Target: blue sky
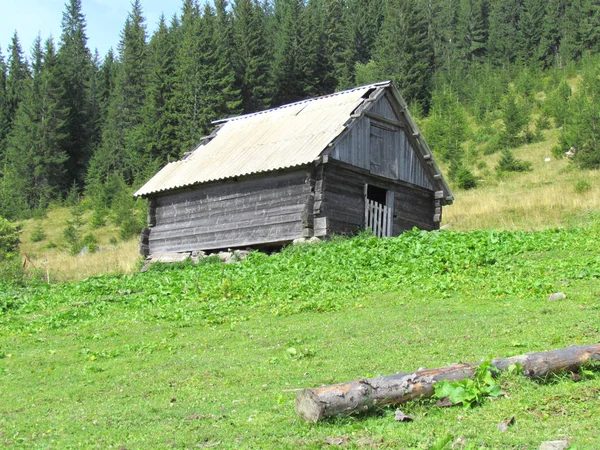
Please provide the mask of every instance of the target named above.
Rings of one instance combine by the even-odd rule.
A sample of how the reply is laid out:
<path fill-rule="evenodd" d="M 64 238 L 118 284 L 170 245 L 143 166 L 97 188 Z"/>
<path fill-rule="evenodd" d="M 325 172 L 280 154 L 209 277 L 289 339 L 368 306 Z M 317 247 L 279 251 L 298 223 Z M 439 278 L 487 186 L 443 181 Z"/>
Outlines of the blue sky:
<path fill-rule="evenodd" d="M 61 31 L 60 26 L 64 6 L 67 0 L 0 0 L 0 46 L 5 59 L 8 53 L 7 49 L 15 30 L 17 31 L 24 51 L 28 56 L 33 41 L 39 32 L 44 40 L 52 34 L 57 45 L 60 38 Z M 88 46 L 92 52 L 97 48 L 102 58 L 111 46 L 116 49 L 123 26 L 130 8 L 130 0 L 82 0 L 82 8 L 87 21 Z M 168 19 L 180 11 L 182 0 L 142 0 L 142 5 L 149 35 L 155 28 L 162 11 Z"/>

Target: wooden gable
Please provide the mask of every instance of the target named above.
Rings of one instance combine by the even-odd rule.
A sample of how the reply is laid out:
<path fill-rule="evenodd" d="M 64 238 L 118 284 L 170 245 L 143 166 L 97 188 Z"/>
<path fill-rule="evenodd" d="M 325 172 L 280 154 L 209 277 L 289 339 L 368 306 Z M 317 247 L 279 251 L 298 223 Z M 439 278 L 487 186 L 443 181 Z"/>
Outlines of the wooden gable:
<path fill-rule="evenodd" d="M 400 105 L 396 105 L 393 96 L 387 95 L 387 90 L 383 92 L 367 104 L 355 121 L 337 141 L 329 153 L 332 158 L 370 171 L 374 175 L 405 182 L 431 190 L 435 190 L 433 176 L 417 151 L 410 135 L 411 131 L 407 120 L 400 112 Z"/>

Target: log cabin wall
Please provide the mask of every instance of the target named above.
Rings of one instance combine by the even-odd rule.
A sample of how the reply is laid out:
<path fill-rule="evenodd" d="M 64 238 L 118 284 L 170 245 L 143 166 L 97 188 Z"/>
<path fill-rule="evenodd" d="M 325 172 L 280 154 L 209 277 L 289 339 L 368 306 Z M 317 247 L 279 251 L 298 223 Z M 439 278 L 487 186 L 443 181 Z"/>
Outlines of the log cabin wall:
<path fill-rule="evenodd" d="M 393 211 L 394 218 L 392 234 L 396 236 L 407 230 L 417 227 L 426 230 L 434 230 L 439 228 L 439 222 L 435 222 L 436 205 L 435 192 L 421 187 L 371 174 L 367 170 L 358 168 L 342 162 L 329 159 L 327 163 L 317 167 L 314 210 L 315 215 L 314 226 L 315 236 L 330 236 L 334 234 L 350 234 L 365 228 L 365 211 L 364 188 L 365 184 L 369 184 L 385 189 L 394 193 L 394 200 Z"/>
<path fill-rule="evenodd" d="M 216 182 L 153 197 L 153 218 L 156 225 L 152 227 L 149 237 L 149 253 L 157 253 L 242 247 L 262 244 L 288 242 L 296 238 L 312 234 L 312 215 L 308 219 L 307 214 L 312 212 L 313 190 L 311 167 L 285 172 L 271 172 L 241 179 Z"/>

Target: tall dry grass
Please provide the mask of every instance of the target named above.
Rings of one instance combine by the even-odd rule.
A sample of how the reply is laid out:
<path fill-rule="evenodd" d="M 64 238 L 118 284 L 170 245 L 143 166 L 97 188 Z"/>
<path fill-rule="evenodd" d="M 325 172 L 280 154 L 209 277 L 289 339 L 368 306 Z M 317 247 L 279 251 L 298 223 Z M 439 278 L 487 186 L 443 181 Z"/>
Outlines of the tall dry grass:
<path fill-rule="evenodd" d="M 23 222 L 23 229 L 21 250 L 27 256 L 26 267 L 31 274 L 52 281 L 66 281 L 77 280 L 100 274 L 114 274 L 131 273 L 137 269 L 139 260 L 137 238 L 124 242 L 118 240 L 119 230 L 108 221 L 106 226 L 93 230 L 89 224 L 92 212 L 88 212 L 83 216 L 84 224 L 81 231 L 82 235 L 91 232 L 97 239 L 102 251 L 78 255 L 71 255 L 70 248 L 62 234 L 71 216 L 69 208 L 52 208 L 44 219 L 33 219 Z M 44 240 L 36 243 L 31 240 L 32 233 L 39 223 L 47 236 Z"/>
<path fill-rule="evenodd" d="M 589 212 L 600 211 L 600 171 L 581 171 L 573 167 L 568 160 L 554 158 L 550 149 L 558 143 L 558 129 L 545 132 L 545 142 L 524 146 L 514 151 L 516 157 L 532 162 L 533 168 L 532 172 L 510 174 L 499 179 L 493 170 L 500 155 L 490 155 L 483 158 L 488 167 L 487 173 L 480 173 L 482 180 L 478 188 L 470 191 L 456 190 L 454 204 L 444 209 L 443 225 L 460 230 L 478 229 L 533 230 L 551 227 L 568 226 L 585 219 Z M 552 159 L 546 163 L 546 158 Z"/>

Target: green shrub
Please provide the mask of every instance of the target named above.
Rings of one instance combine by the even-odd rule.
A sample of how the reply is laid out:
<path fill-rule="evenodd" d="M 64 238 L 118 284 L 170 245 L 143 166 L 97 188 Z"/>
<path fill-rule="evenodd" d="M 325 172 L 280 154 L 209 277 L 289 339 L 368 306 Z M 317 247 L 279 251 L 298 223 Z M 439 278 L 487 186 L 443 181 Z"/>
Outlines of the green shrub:
<path fill-rule="evenodd" d="M 24 275 L 23 268 L 21 264 L 19 251 L 21 227 L 12 224 L 4 218 L 0 217 L 0 281 L 11 283 L 18 283 L 22 281 Z"/>
<path fill-rule="evenodd" d="M 63 236 L 65 240 L 67 243 L 72 245 L 78 242 L 80 238 L 80 234 L 79 229 L 72 222 L 68 222 L 67 225 L 63 231 Z"/>
<path fill-rule="evenodd" d="M 93 210 L 93 214 L 90 223 L 93 228 L 98 228 L 102 227 L 106 225 L 106 220 L 108 212 L 105 207 L 95 205 Z"/>
<path fill-rule="evenodd" d="M 477 187 L 477 180 L 472 171 L 467 166 L 460 162 L 453 161 L 450 165 L 448 175 L 451 181 L 459 188 L 469 190 Z"/>
<path fill-rule="evenodd" d="M 79 187 L 76 182 L 74 182 L 69 191 L 66 197 L 64 202 L 65 206 L 75 206 L 79 204 L 80 200 L 80 192 Z"/>
<path fill-rule="evenodd" d="M 119 235 L 122 240 L 128 240 L 134 236 L 139 234 L 144 226 L 144 223 L 136 212 L 137 211 L 132 211 L 123 218 L 120 225 L 120 230 Z"/>
<path fill-rule="evenodd" d="M 456 175 L 456 183 L 459 188 L 467 190 L 472 189 L 477 187 L 477 180 L 472 171 L 468 167 L 462 166 L 458 171 Z"/>
<path fill-rule="evenodd" d="M 84 211 L 82 205 L 79 204 L 71 208 L 71 220 L 67 220 L 67 225 L 63 232 L 63 236 L 66 241 L 71 247 L 70 252 L 74 255 L 78 253 L 83 247 L 81 240 L 81 229 L 84 224 L 83 217 Z"/>
<path fill-rule="evenodd" d="M 95 235 L 91 233 L 88 233 L 83 237 L 82 242 L 82 248 L 87 246 L 90 253 L 95 253 L 98 249 L 98 241 Z"/>
<path fill-rule="evenodd" d="M 536 130 L 547 130 L 551 128 L 550 118 L 548 117 L 544 114 L 540 114 L 540 115 L 537 119 L 535 124 L 536 126 Z"/>
<path fill-rule="evenodd" d="M 508 94 L 503 101 L 502 113 L 503 129 L 501 133 L 501 138 L 503 145 L 513 149 L 525 141 L 525 135 L 530 120 L 530 116 L 527 105 L 521 102 L 518 102 L 514 94 Z"/>
<path fill-rule="evenodd" d="M 509 149 L 505 149 L 502 153 L 502 155 L 495 168 L 497 173 L 510 172 L 524 172 L 532 170 L 532 166 L 531 162 L 524 161 L 517 159 Z"/>
<path fill-rule="evenodd" d="M 48 237 L 47 236 L 40 224 L 38 223 L 32 232 L 31 237 L 31 241 L 35 243 L 40 242 L 46 239 Z"/>

